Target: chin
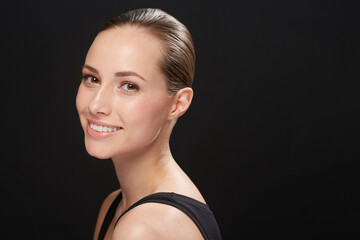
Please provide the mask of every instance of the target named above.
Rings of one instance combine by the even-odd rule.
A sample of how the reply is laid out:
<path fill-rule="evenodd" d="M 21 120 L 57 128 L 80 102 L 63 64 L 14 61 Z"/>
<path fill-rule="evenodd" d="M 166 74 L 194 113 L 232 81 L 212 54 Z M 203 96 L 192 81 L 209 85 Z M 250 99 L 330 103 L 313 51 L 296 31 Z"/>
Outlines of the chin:
<path fill-rule="evenodd" d="M 93 154 L 88 152 L 90 156 L 91 154 L 91 156 L 96 158 L 99 159 L 109 159 L 112 157 L 105 155 L 97 154 Z"/>
<path fill-rule="evenodd" d="M 108 155 L 107 154 L 95 152 L 87 151 L 89 155 L 98 159 L 108 159 L 112 157 Z"/>
<path fill-rule="evenodd" d="M 103 149 L 95 146 L 90 146 L 87 144 L 85 144 L 85 147 L 89 155 L 99 159 L 108 159 L 112 157 L 110 153 L 109 155 L 109 151 Z"/>

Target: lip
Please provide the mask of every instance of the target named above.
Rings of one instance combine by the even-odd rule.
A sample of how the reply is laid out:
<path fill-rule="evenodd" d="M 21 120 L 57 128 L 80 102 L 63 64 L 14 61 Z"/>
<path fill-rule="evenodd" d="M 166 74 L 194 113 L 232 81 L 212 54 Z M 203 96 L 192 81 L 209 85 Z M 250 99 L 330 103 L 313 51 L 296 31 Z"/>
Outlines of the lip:
<path fill-rule="evenodd" d="M 101 122 L 88 119 L 87 128 L 87 132 L 89 136 L 95 139 L 104 139 L 112 136 L 116 134 L 121 130 L 124 128 L 117 126 L 108 124 Z M 97 125 L 109 127 L 114 128 L 120 128 L 119 130 L 112 132 L 99 132 L 95 130 L 90 127 L 90 123 L 96 124 Z"/>
<path fill-rule="evenodd" d="M 98 125 L 103 126 L 114 128 L 123 128 L 120 126 L 118 126 L 105 123 L 100 121 L 96 121 L 91 119 L 87 119 L 88 122 L 91 123 Z"/>

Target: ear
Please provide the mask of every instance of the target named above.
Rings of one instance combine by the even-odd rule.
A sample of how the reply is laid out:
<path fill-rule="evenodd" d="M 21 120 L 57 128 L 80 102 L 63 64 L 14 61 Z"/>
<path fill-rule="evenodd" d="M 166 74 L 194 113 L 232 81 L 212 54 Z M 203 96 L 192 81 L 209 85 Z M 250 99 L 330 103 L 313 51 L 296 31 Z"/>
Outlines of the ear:
<path fill-rule="evenodd" d="M 173 101 L 170 112 L 168 118 L 170 120 L 176 119 L 181 116 L 186 112 L 190 105 L 193 97 L 193 91 L 190 87 L 186 87 L 181 89 L 173 96 Z"/>

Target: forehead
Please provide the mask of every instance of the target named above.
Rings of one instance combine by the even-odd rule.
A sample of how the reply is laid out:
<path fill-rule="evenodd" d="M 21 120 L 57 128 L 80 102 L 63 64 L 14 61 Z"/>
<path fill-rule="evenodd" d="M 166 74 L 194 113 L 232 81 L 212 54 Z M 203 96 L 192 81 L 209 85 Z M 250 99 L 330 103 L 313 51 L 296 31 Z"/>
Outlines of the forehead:
<path fill-rule="evenodd" d="M 101 71 L 111 71 L 128 70 L 140 72 L 143 74 L 153 74 L 153 70 L 159 71 L 159 62 L 161 55 L 161 42 L 155 37 L 146 28 L 131 26 L 125 26 L 123 27 L 118 27 L 106 30 L 98 34 L 91 46 L 87 54 L 85 62 L 90 65 L 93 65 Z"/>

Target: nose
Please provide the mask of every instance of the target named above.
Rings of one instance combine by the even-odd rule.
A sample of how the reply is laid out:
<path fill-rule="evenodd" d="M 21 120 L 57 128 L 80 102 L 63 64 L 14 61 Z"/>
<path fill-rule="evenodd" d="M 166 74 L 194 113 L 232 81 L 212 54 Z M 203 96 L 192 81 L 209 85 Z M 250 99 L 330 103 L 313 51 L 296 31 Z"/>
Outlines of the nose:
<path fill-rule="evenodd" d="M 89 105 L 89 110 L 91 114 L 96 115 L 108 115 L 111 113 L 112 107 L 111 109 L 112 95 L 110 91 L 109 90 L 108 92 L 106 88 L 100 88 L 96 93 L 93 98 Z"/>

